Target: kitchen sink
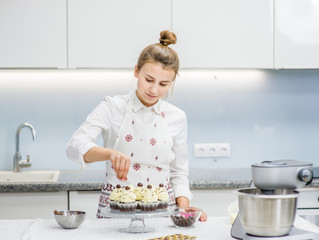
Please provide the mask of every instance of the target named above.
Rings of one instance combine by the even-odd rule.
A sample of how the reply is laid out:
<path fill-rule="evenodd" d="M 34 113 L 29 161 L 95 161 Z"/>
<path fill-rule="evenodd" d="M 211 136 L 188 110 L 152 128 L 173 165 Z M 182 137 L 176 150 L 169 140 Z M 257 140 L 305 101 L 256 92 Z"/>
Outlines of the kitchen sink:
<path fill-rule="evenodd" d="M 0 183 L 56 183 L 59 177 L 60 171 L 52 170 L 39 170 L 35 171 L 26 171 L 22 172 L 4 171 L 0 171 Z"/>

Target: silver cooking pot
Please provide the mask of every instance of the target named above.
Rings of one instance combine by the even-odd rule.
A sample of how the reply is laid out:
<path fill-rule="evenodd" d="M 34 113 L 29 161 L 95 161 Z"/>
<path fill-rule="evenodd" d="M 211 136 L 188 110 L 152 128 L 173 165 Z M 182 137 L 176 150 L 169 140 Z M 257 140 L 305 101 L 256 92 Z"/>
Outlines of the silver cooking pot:
<path fill-rule="evenodd" d="M 292 160 L 274 160 L 272 161 L 265 161 L 261 163 L 255 164 L 252 165 L 252 177 L 254 185 L 258 188 L 265 190 L 272 190 L 280 188 L 287 188 L 294 189 L 303 187 L 307 184 L 311 183 L 313 176 L 312 167 L 312 163 L 305 162 Z"/>
<path fill-rule="evenodd" d="M 251 188 L 237 190 L 239 207 L 239 216 L 243 227 L 246 233 L 251 235 L 258 236 L 273 237 L 287 235 L 291 229 L 295 218 L 297 202 L 298 192 L 291 189 L 277 189 L 270 195 L 262 194 L 261 189 Z"/>

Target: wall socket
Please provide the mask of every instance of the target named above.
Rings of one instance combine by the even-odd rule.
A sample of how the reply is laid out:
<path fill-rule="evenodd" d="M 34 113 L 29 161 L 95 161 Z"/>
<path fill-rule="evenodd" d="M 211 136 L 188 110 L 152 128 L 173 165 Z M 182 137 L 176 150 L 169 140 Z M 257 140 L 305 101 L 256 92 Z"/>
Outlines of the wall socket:
<path fill-rule="evenodd" d="M 199 144 L 194 144 L 194 156 L 197 157 L 230 157 L 231 153 L 230 143 L 201 143 Z"/>

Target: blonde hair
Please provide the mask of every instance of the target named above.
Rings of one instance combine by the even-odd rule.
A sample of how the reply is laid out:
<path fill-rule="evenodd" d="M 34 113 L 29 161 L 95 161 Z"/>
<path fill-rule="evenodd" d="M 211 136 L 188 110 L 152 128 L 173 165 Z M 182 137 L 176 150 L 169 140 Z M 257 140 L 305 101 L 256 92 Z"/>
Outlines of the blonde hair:
<path fill-rule="evenodd" d="M 144 48 L 140 54 L 137 65 L 136 66 L 138 71 L 142 68 L 145 63 L 161 63 L 164 69 L 166 69 L 173 70 L 175 74 L 174 79 L 178 73 L 179 67 L 179 59 L 177 54 L 172 48 L 168 47 L 171 44 L 175 44 L 177 41 L 176 35 L 172 32 L 165 30 L 160 33 L 159 43 L 152 44 Z"/>

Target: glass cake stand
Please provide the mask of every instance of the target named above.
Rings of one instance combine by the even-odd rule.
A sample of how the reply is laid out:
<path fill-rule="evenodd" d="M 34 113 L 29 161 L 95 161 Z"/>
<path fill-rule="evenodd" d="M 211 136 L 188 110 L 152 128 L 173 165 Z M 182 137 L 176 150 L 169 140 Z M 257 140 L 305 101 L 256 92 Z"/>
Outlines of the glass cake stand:
<path fill-rule="evenodd" d="M 108 212 L 104 211 L 103 213 L 104 217 L 117 218 L 129 218 L 132 220 L 131 221 L 130 225 L 126 228 L 121 228 L 120 230 L 121 232 L 132 233 L 143 233 L 152 232 L 155 230 L 151 228 L 150 228 L 145 225 L 144 218 L 150 218 L 167 217 L 174 211 L 174 207 L 168 207 L 167 209 L 163 210 L 159 210 L 151 212 L 143 212 L 139 210 L 137 210 L 133 213 L 123 212 L 121 212 L 117 210 L 111 210 Z"/>

